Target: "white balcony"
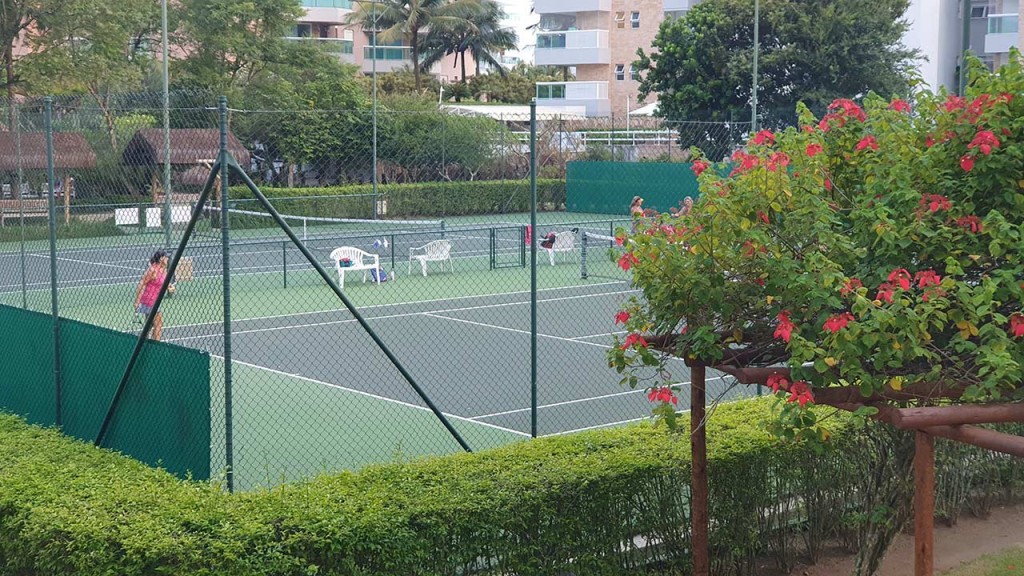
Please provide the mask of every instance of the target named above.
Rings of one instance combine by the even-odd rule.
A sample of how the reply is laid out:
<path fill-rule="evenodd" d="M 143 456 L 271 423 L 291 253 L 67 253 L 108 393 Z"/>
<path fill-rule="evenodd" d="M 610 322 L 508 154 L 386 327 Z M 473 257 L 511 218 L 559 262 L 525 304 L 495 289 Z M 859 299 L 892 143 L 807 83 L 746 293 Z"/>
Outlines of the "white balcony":
<path fill-rule="evenodd" d="M 611 9 L 611 0 L 535 0 L 534 5 L 534 12 L 538 14 L 557 13 L 598 12 L 609 12 Z"/>
<path fill-rule="evenodd" d="M 607 81 L 576 81 L 574 82 L 537 82 L 536 87 L 536 97 L 538 106 L 561 107 L 570 106 L 585 107 L 587 117 L 595 117 L 608 116 L 611 110 Z"/>
<path fill-rule="evenodd" d="M 353 41 L 340 38 L 297 37 L 286 37 L 286 40 L 297 42 L 306 42 L 315 44 L 322 50 L 338 57 L 343 62 L 355 64 Z"/>
<path fill-rule="evenodd" d="M 1016 46 L 1019 36 L 1019 14 L 992 14 L 988 16 L 988 23 L 987 32 L 985 36 L 985 44 L 984 51 L 989 54 L 1004 53 L 1008 53 L 1011 47 Z"/>
<path fill-rule="evenodd" d="M 535 61 L 536 65 L 570 66 L 584 64 L 607 64 L 611 62 L 608 30 L 576 30 L 574 31 L 538 32 L 535 53 Z"/>
<path fill-rule="evenodd" d="M 352 4 L 351 0 L 302 0 L 301 3 L 306 12 L 304 16 L 298 18 L 299 22 L 339 24 L 344 22 L 346 15 L 352 12 Z"/>
<path fill-rule="evenodd" d="M 689 10 L 697 2 L 692 0 L 663 0 L 663 12 L 681 12 Z"/>
<path fill-rule="evenodd" d="M 384 73 L 403 69 L 412 65 L 412 57 L 411 48 L 406 46 L 376 46 L 376 73 Z M 362 71 L 368 74 L 373 72 L 373 46 L 364 46 L 363 51 Z"/>

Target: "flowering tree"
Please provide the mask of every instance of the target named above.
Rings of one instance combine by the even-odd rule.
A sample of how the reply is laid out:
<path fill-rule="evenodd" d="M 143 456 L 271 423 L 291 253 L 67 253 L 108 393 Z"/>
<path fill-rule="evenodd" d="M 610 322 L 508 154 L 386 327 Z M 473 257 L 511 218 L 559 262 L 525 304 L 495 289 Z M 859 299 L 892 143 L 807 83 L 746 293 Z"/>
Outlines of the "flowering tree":
<path fill-rule="evenodd" d="M 719 170 L 698 154 L 692 168 L 699 175 L 701 198 L 687 216 L 660 215 L 631 235 L 619 232 L 625 252 L 620 261 L 644 296 L 627 303 L 616 317 L 629 332 L 609 354 L 609 361 L 631 386 L 646 385 L 661 414 L 671 417 L 675 395 L 668 381 L 641 379 L 642 367 L 660 367 L 667 353 L 714 365 L 789 365 L 790 375 L 770 378 L 767 384 L 787 401 L 782 417 L 814 428 L 813 415 L 803 409 L 834 387 L 885 400 L 899 393 L 930 398 L 952 397 L 975 402 L 1024 399 L 1024 105 L 1024 77 L 1018 52 L 1007 66 L 992 74 L 975 64 L 966 96 L 924 93 L 912 102 L 869 95 L 862 104 L 843 99 L 835 100 L 820 120 L 799 108 L 800 126 L 780 133 L 760 131 Z"/>

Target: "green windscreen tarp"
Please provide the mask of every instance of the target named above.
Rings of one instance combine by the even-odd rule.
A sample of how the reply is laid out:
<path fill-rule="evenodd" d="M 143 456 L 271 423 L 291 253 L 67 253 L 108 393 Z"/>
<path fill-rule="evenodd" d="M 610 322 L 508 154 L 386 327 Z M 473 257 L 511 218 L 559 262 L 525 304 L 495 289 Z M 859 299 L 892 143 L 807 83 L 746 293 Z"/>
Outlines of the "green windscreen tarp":
<path fill-rule="evenodd" d="M 566 189 L 567 195 L 567 211 L 591 213 L 628 215 L 630 203 L 633 197 L 638 195 L 644 198 L 643 208 L 664 212 L 672 208 L 679 208 L 683 199 L 688 196 L 697 199 L 698 183 L 689 163 L 571 161 L 567 163 Z"/>
<path fill-rule="evenodd" d="M 205 352 L 162 342 L 147 341 L 124 391 L 103 445 L 154 466 L 159 466 L 179 476 L 207 480 L 210 475 L 210 357 Z M 137 340 L 134 335 L 63 318 L 59 323 L 62 432 L 90 442 L 95 440 Z M 55 425 L 56 388 L 53 361 L 53 316 L 0 305 L 0 347 L 4 358 L 0 372 L 0 408 L 26 417 L 29 422 L 42 425 Z"/>

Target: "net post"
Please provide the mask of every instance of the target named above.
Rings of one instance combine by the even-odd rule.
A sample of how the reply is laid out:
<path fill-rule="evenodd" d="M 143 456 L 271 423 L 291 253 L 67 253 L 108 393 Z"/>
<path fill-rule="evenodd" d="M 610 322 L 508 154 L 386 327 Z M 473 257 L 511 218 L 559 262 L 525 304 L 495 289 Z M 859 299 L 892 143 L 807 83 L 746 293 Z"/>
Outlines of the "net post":
<path fill-rule="evenodd" d="M 45 125 L 47 156 L 47 171 L 48 189 L 47 194 L 49 237 L 51 291 L 51 308 L 53 327 L 53 365 L 55 401 L 54 422 L 59 428 L 62 424 L 62 390 L 61 373 L 59 315 L 57 294 L 56 243 L 57 239 L 56 226 L 54 179 L 54 163 L 52 113 L 53 101 L 52 97 L 48 96 L 44 98 L 45 112 Z"/>
<path fill-rule="evenodd" d="M 531 265 L 530 318 L 531 326 L 530 330 L 531 350 L 531 437 L 537 438 L 537 377 L 538 372 L 537 359 L 537 217 L 537 184 L 536 179 L 537 165 L 536 142 L 536 98 L 530 102 L 530 178 L 531 200 L 530 210 L 531 236 Z"/>
<path fill-rule="evenodd" d="M 284 241 L 282 241 L 282 257 L 283 279 L 283 288 L 288 288 L 287 277 L 287 243 Z"/>
<path fill-rule="evenodd" d="M 227 98 L 222 95 L 218 100 L 220 135 L 219 165 L 220 171 L 221 205 L 225 211 L 221 220 L 223 302 L 224 316 L 224 336 L 225 420 L 225 450 L 226 484 L 229 492 L 234 492 L 233 447 L 233 394 L 232 387 L 233 383 L 231 333 L 231 317 L 230 252 L 229 237 L 230 221 L 229 208 L 228 129 Z"/>
<path fill-rule="evenodd" d="M 392 271 L 393 273 L 396 267 L 395 252 L 395 237 L 394 233 L 390 234 L 390 251 L 391 257 Z"/>
<path fill-rule="evenodd" d="M 588 249 L 588 235 L 586 231 L 583 231 L 581 241 L 581 250 L 580 254 L 581 266 L 581 279 L 587 279 L 588 277 L 587 269 Z"/>

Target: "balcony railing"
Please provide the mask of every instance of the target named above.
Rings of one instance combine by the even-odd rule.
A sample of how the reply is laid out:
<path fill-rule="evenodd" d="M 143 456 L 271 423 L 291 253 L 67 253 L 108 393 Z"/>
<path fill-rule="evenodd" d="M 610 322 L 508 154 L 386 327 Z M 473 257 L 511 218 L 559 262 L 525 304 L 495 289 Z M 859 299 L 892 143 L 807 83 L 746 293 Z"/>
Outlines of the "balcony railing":
<path fill-rule="evenodd" d="M 987 20 L 987 32 L 985 36 L 985 52 L 993 54 L 1009 52 L 1011 47 L 1016 46 L 1019 36 L 1019 14 L 990 14 Z"/>
<path fill-rule="evenodd" d="M 302 7 L 307 8 L 325 8 L 352 9 L 352 0 L 302 0 L 301 3 Z"/>
<path fill-rule="evenodd" d="M 340 54 L 350 55 L 354 53 L 353 41 L 340 38 L 301 37 L 286 37 L 287 40 L 297 42 L 307 42 L 317 44 L 323 51 L 333 54 Z"/>
<path fill-rule="evenodd" d="M 554 13 L 597 12 L 609 12 L 611 9 L 611 0 L 535 0 L 534 5 L 534 12 L 539 14 Z"/>
<path fill-rule="evenodd" d="M 576 81 L 574 82 L 540 82 L 536 84 L 536 97 L 539 104 L 550 106 L 584 106 L 588 116 L 606 116 L 610 110 L 610 101 L 608 97 L 608 81 Z"/>
<path fill-rule="evenodd" d="M 537 65 L 566 65 L 589 64 L 610 64 L 610 50 L 607 30 L 575 30 L 573 31 L 545 32 L 538 32 L 535 55 L 535 61 Z"/>
<path fill-rule="evenodd" d="M 376 46 L 377 61 L 397 61 L 412 60 L 412 55 L 411 48 L 404 46 Z M 364 61 L 368 61 L 374 58 L 373 46 L 364 46 L 363 53 Z"/>

